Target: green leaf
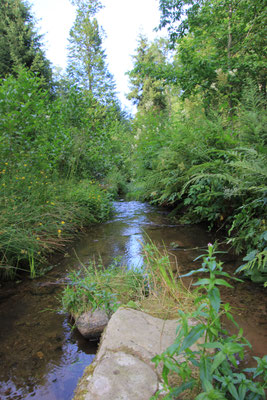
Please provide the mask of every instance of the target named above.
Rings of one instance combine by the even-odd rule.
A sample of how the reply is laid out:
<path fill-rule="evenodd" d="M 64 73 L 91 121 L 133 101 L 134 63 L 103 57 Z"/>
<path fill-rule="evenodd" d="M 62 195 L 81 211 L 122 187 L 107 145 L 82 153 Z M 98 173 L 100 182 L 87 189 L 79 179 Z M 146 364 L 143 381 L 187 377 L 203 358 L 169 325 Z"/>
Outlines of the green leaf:
<path fill-rule="evenodd" d="M 227 400 L 223 393 L 215 389 L 210 390 L 210 391 L 199 394 L 194 400 Z"/>
<path fill-rule="evenodd" d="M 228 385 L 228 389 L 231 394 L 232 395 L 234 399 L 239 400 L 239 396 L 237 391 L 233 383 L 231 383 Z"/>
<path fill-rule="evenodd" d="M 220 297 L 220 292 L 218 288 L 214 287 L 208 293 L 208 297 L 210 301 L 212 307 L 215 311 L 217 313 L 219 312 L 221 300 Z"/>
<path fill-rule="evenodd" d="M 197 325 L 192 328 L 188 335 L 184 340 L 183 342 L 180 350 L 181 352 L 188 348 L 189 348 L 201 337 L 202 337 L 205 330 L 205 326 L 204 328 L 203 325 Z"/>
<path fill-rule="evenodd" d="M 219 354 L 218 352 L 214 358 L 211 368 L 211 373 L 215 373 L 214 372 L 222 362 L 226 359 L 226 355 L 222 352 L 220 350 Z"/>
<path fill-rule="evenodd" d="M 175 354 L 175 353 L 179 351 L 180 354 L 180 342 L 176 342 L 174 343 L 167 348 L 164 353 L 166 353 L 166 354 L 171 356 Z"/>
<path fill-rule="evenodd" d="M 165 383 L 168 384 L 168 377 L 169 371 L 168 366 L 167 368 L 165 364 L 163 367 L 162 373 L 162 377 Z"/>
<path fill-rule="evenodd" d="M 201 268 L 197 270 L 193 270 L 186 274 L 184 274 L 180 276 L 181 278 L 186 277 L 192 276 L 194 274 L 203 272 L 207 272 L 207 268 Z"/>
<path fill-rule="evenodd" d="M 195 284 L 194 282 L 193 286 L 205 285 L 209 285 L 211 281 L 209 278 L 202 278 L 204 279 L 199 279 Z"/>
<path fill-rule="evenodd" d="M 179 367 L 177 365 L 177 363 L 176 363 L 170 359 L 166 358 L 163 361 L 165 366 L 170 370 L 176 372 L 179 376 L 180 371 Z"/>
<path fill-rule="evenodd" d="M 207 342 L 209 343 L 205 343 L 200 345 L 201 347 L 210 349 L 221 348 L 219 349 L 223 348 L 223 347 L 222 343 L 218 342 Z"/>
<path fill-rule="evenodd" d="M 225 344 L 223 351 L 228 355 L 238 353 L 243 351 L 243 345 L 239 343 L 237 343 L 229 342 Z"/>
<path fill-rule="evenodd" d="M 238 389 L 239 400 L 245 400 L 245 397 L 248 389 L 245 383 L 241 383 Z"/>
<path fill-rule="evenodd" d="M 192 389 L 195 384 L 195 380 L 191 380 L 188 382 L 186 382 L 182 384 L 182 385 L 177 388 L 173 389 L 171 389 L 170 393 L 172 396 L 173 399 L 173 396 L 177 396 L 181 394 L 184 391 L 190 389 Z"/>
<path fill-rule="evenodd" d="M 220 285 L 221 285 L 232 288 L 234 287 L 231 285 L 223 279 L 215 279 L 215 284 Z"/>

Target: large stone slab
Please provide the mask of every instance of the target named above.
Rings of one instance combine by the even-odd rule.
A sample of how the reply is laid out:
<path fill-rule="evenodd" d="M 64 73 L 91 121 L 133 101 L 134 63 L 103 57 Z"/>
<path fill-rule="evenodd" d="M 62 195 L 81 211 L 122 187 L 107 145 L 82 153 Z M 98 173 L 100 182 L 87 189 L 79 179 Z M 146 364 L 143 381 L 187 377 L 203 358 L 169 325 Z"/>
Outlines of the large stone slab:
<path fill-rule="evenodd" d="M 150 363 L 151 358 L 164 351 L 167 347 L 171 345 L 175 339 L 176 336 L 177 320 L 164 320 L 150 316 L 150 315 L 140 311 L 124 308 L 120 308 L 111 318 L 105 331 L 102 336 L 101 345 L 96 358 L 96 361 L 100 360 L 103 355 L 107 350 L 116 351 L 126 351 L 140 358 L 145 362 Z"/>
<path fill-rule="evenodd" d="M 148 399 L 156 392 L 158 385 L 158 379 L 156 373 L 145 363 L 132 355 L 119 351 L 114 353 L 107 351 L 103 356 L 101 360 L 94 369 L 93 375 L 87 378 L 88 385 L 87 386 L 88 392 L 84 395 L 84 399 L 89 400 L 141 400 Z"/>
<path fill-rule="evenodd" d="M 158 390 L 160 383 L 160 376 L 150 358 L 162 352 L 175 341 L 176 336 L 177 320 L 164 320 L 153 317 L 143 312 L 137 311 L 132 309 L 120 308 L 111 318 L 103 334 L 99 350 L 93 363 L 86 370 L 76 390 L 74 400 L 149 400 L 152 395 Z"/>

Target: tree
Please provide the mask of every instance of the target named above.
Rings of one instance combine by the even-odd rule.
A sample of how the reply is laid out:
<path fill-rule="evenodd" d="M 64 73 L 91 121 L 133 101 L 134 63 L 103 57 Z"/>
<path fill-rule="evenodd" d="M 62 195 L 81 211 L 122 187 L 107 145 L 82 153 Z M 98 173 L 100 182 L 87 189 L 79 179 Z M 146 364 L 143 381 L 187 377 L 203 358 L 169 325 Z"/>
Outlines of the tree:
<path fill-rule="evenodd" d="M 161 20 L 160 28 L 167 27 L 173 47 L 178 43 L 177 54 L 177 79 L 184 93 L 184 97 L 189 97 L 192 93 L 200 92 L 211 98 L 218 98 L 223 96 L 227 97 L 228 105 L 231 110 L 240 99 L 243 88 L 249 78 L 254 80 L 262 93 L 266 93 L 266 64 L 264 60 L 266 29 L 266 4 L 260 0 L 249 1 L 243 0 L 160 0 Z"/>
<path fill-rule="evenodd" d="M 9 74 L 16 74 L 16 71 L 21 67 L 25 67 L 29 69 L 40 77 L 43 77 L 46 84 L 51 82 L 52 73 L 49 62 L 46 58 L 42 49 L 41 36 L 37 34 L 34 28 L 34 19 L 30 12 L 30 7 L 21 0 L 1 0 L 0 5 L 0 78 L 3 78 Z"/>
<path fill-rule="evenodd" d="M 133 100 L 133 103 L 138 106 L 138 109 L 147 111 L 150 110 L 159 111 L 164 110 L 167 106 L 166 89 L 163 80 L 154 76 L 153 71 L 158 71 L 166 64 L 167 52 L 166 54 L 167 44 L 164 39 L 157 40 L 150 45 L 146 37 L 140 35 L 139 42 L 137 50 L 137 54 L 133 57 L 134 61 L 134 69 L 128 72 L 131 87 L 131 91 L 127 96 L 128 100 Z"/>
<path fill-rule="evenodd" d="M 72 2 L 78 7 L 76 19 L 73 27 L 70 32 L 69 45 L 68 68 L 67 70 L 70 77 L 81 87 L 85 90 L 94 95 L 97 99 L 103 103 L 107 103 L 114 98 L 114 84 L 112 76 L 107 69 L 105 52 L 102 48 L 103 32 L 99 26 L 95 16 L 102 6 L 98 0 L 91 0 L 87 1 L 81 0 L 76 0 Z"/>

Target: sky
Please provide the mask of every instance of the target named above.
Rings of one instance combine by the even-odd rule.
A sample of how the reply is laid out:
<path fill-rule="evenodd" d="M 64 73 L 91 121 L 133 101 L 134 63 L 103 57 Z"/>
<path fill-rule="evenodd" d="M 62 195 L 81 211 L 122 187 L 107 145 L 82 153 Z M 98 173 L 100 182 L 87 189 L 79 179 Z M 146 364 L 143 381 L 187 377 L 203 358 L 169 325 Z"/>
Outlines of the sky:
<path fill-rule="evenodd" d="M 132 69 L 132 55 L 134 55 L 137 47 L 137 38 L 140 33 L 144 34 L 151 40 L 158 36 L 162 36 L 162 33 L 153 32 L 154 28 L 158 26 L 160 17 L 158 7 L 158 0 L 101 0 L 104 7 L 97 16 L 98 21 L 106 33 L 106 37 L 103 46 L 106 51 L 109 70 L 114 76 L 117 86 L 118 96 L 122 104 L 132 110 L 131 103 L 125 99 L 125 94 L 129 91 L 128 78 L 124 73 Z M 54 65 L 65 69 L 67 62 L 67 49 L 69 32 L 75 20 L 75 8 L 70 4 L 69 0 L 30 0 L 29 3 L 32 4 L 32 10 L 38 21 L 39 33 L 44 34 L 44 42 L 47 57 Z"/>

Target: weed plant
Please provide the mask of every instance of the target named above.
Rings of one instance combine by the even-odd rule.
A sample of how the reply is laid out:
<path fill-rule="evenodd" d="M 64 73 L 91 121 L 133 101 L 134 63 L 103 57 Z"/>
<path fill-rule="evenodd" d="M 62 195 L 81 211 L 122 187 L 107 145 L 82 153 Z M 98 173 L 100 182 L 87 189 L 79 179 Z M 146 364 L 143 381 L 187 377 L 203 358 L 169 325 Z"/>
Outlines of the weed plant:
<path fill-rule="evenodd" d="M 108 313 L 113 312 L 121 305 L 136 306 L 136 302 L 144 295 L 146 283 L 143 272 L 135 269 L 127 269 L 119 264 L 118 259 L 114 259 L 113 263 L 106 268 L 101 264 L 91 261 L 86 266 L 82 264 L 82 270 L 70 272 L 69 279 L 69 283 L 63 292 L 62 299 L 63 308 L 75 316 L 79 315 L 83 312 L 91 310 L 94 311 L 96 308 L 103 309 Z"/>
<path fill-rule="evenodd" d="M 19 272 L 29 270 L 32 278 L 41 273 L 43 267 L 48 254 L 56 250 L 62 251 L 71 238 L 84 226 L 105 220 L 110 214 L 111 206 L 107 193 L 94 181 L 61 181 L 59 186 L 57 181 L 43 171 L 32 173 L 27 162 L 17 171 L 7 161 L 1 168 L 2 195 L 0 199 L 0 256 L 0 274 L 3 279 L 11 279 Z"/>
<path fill-rule="evenodd" d="M 267 276 L 266 207 L 267 180 L 266 159 L 266 108 L 264 102 L 254 86 L 250 84 L 243 93 L 243 99 L 235 111 L 236 115 L 231 121 L 225 114 L 214 109 L 204 110 L 200 98 L 191 98 L 184 102 L 177 100 L 167 113 L 156 115 L 152 112 L 138 113 L 133 124 L 136 135 L 133 142 L 135 149 L 133 155 L 131 196 L 157 204 L 173 207 L 181 223 L 192 223 L 207 222 L 211 228 L 220 229 L 225 233 L 226 240 L 239 254 L 250 255 L 244 260 L 247 265 L 244 269 L 252 280 L 259 282 L 265 282 Z"/>
<path fill-rule="evenodd" d="M 209 244 L 207 255 L 200 256 L 203 260 L 201 268 L 183 276 L 190 276 L 197 273 L 207 273 L 208 277 L 199 279 L 193 286 L 197 286 L 195 293 L 195 310 L 187 313 L 180 309 L 180 322 L 177 327 L 177 336 L 175 342 L 160 355 L 155 356 L 152 361 L 157 365 L 163 364 L 162 378 L 163 382 L 163 390 L 158 392 L 152 399 L 157 399 L 161 394 L 166 393 L 159 398 L 170 399 L 178 399 L 181 394 L 186 392 L 189 397 L 180 397 L 191 399 L 193 389 L 200 381 L 201 391 L 194 400 L 230 400 L 257 400 L 264 399 L 267 386 L 267 355 L 262 358 L 254 357 L 257 362 L 257 367 L 239 371 L 237 358 L 243 359 L 246 346 L 251 346 L 242 335 L 242 329 L 239 329 L 238 334 L 232 335 L 223 327 L 221 320 L 223 314 L 239 328 L 232 315 L 230 305 L 221 303 L 219 286 L 233 287 L 229 284 L 228 279 L 236 279 L 229 276 L 229 274 L 223 271 L 222 263 L 216 261 L 214 245 Z M 174 374 L 178 375 L 180 384 L 175 387 L 170 386 L 170 376 Z M 189 321 L 193 319 L 197 323 L 191 326 Z M 198 346 L 198 350 L 191 350 L 194 344 Z"/>
<path fill-rule="evenodd" d="M 144 246 L 144 266 L 140 269 L 127 268 L 120 263 L 118 259 L 114 259 L 113 263 L 105 268 L 101 263 L 91 262 L 86 266 L 82 264 L 82 268 L 78 271 L 72 271 L 69 277 L 70 282 L 64 290 L 62 297 L 63 308 L 70 313 L 77 315 L 85 311 L 103 308 L 108 312 L 113 312 L 120 306 L 125 306 L 144 311 L 156 317 L 167 319 L 172 319 L 177 318 L 177 302 L 185 310 L 191 309 L 193 302 L 193 297 L 183 286 L 177 279 L 177 271 L 173 273 L 173 265 L 171 264 L 167 253 L 162 254 L 152 242 Z"/>

